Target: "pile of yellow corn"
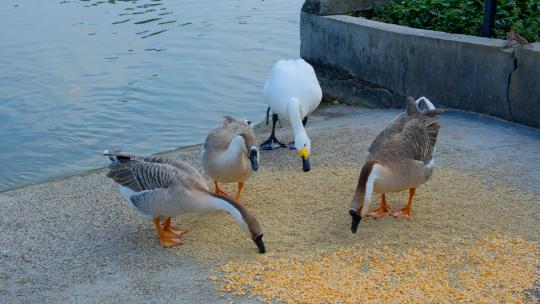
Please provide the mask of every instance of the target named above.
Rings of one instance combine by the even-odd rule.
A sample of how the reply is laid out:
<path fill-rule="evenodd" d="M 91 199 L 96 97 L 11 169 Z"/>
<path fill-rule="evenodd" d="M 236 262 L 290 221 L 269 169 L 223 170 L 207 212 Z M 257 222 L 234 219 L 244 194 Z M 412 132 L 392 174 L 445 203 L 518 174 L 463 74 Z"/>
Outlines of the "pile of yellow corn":
<path fill-rule="evenodd" d="M 532 288 L 539 275 L 537 267 L 540 263 L 540 257 L 537 244 L 514 238 L 497 235 L 492 235 L 479 241 L 462 241 L 459 246 L 448 247 L 443 244 L 434 244 L 428 248 L 407 250 L 402 252 L 386 247 L 370 250 L 357 247 L 324 252 L 306 258 L 292 257 L 279 258 L 273 257 L 263 257 L 251 262 L 231 262 L 222 267 L 219 274 L 209 278 L 220 282 L 220 291 L 260 298 L 269 301 L 292 303 L 444 303 L 452 302 L 485 303 L 523 303 L 528 297 L 526 290 Z"/>

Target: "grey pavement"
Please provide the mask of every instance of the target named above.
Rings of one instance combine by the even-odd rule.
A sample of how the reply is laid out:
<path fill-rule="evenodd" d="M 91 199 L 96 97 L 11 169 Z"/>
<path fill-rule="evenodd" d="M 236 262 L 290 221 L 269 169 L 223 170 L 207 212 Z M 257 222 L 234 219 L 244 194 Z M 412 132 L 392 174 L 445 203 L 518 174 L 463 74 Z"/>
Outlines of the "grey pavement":
<path fill-rule="evenodd" d="M 195 258 L 180 257 L 157 246 L 152 225 L 140 219 L 126 207 L 114 184 L 104 176 L 104 168 L 86 174 L 16 189 L 0 193 L 0 303 L 170 303 L 229 303 L 227 296 L 220 295 L 209 278 L 212 264 L 199 264 Z M 501 178 L 523 190 L 539 195 L 540 191 L 540 131 L 480 114 L 451 111 L 442 114 L 442 126 L 435 156 L 437 166 L 446 166 L 468 170 L 474 168 L 504 172 Z M 378 132 L 390 122 L 400 110 L 370 110 L 354 107 L 338 105 L 321 107 L 308 123 L 308 132 L 312 141 L 312 166 L 354 162 L 360 164 L 364 161 L 369 145 Z M 262 151 L 260 166 L 273 168 L 296 167 L 302 169 L 296 153 L 281 149 L 274 151 Z M 199 146 L 194 146 L 164 153 L 178 156 L 197 166 Z M 269 126 L 261 125 L 256 127 L 259 143 L 268 136 Z M 285 141 L 292 139 L 291 130 L 285 126 L 278 131 L 278 137 Z M 266 109 L 261 108 L 261 118 Z M 239 299 L 244 302 L 253 300 Z"/>

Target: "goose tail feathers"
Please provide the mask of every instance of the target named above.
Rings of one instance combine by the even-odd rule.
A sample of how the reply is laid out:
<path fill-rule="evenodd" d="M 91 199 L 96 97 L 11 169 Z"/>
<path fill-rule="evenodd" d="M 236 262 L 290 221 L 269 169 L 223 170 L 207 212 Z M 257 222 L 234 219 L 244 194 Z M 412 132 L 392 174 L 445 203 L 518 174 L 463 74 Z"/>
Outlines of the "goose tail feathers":
<path fill-rule="evenodd" d="M 103 153 L 103 155 L 108 157 L 111 162 L 114 163 L 120 162 L 137 158 L 136 156 L 125 153 L 121 151 L 115 151 L 105 150 Z"/>
<path fill-rule="evenodd" d="M 420 114 L 429 116 L 433 117 L 443 112 L 443 109 L 437 107 L 426 97 L 423 96 L 415 100 L 411 97 L 407 97 L 407 103 L 406 110 L 409 115 L 413 115 Z"/>

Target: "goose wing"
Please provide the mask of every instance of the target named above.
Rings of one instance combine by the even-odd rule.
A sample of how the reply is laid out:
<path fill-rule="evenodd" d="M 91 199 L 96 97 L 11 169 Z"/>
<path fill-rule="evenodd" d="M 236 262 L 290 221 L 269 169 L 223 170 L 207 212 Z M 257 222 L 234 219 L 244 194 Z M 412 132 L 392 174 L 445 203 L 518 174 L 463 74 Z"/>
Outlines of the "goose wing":
<path fill-rule="evenodd" d="M 440 126 L 436 118 L 427 116 L 421 116 L 417 118 L 409 120 L 404 126 L 398 137 L 396 138 L 401 144 L 403 156 L 405 158 L 409 158 L 427 163 L 431 160 L 438 133 Z"/>
<path fill-rule="evenodd" d="M 183 175 L 182 171 L 168 164 L 139 160 L 123 160 L 120 162 L 116 162 L 110 165 L 107 176 L 123 186 L 120 190 L 133 207 L 140 212 L 143 217 L 148 219 L 152 216 L 171 214 L 175 214 L 178 208 L 177 204 L 181 201 L 185 201 L 185 197 L 188 196 L 192 189 L 198 187 L 198 182 L 191 182 L 188 177 Z"/>
<path fill-rule="evenodd" d="M 201 187 L 205 187 L 206 183 L 204 179 L 199 172 L 195 168 L 188 164 L 180 160 L 168 157 L 158 156 L 150 156 L 144 158 L 145 161 L 155 163 L 167 165 L 172 166 L 180 171 L 177 173 L 181 173 L 184 181 L 188 182 L 194 186 Z"/>
<path fill-rule="evenodd" d="M 393 159 L 401 160 L 405 158 L 409 158 L 427 163 L 431 160 L 434 147 L 440 126 L 438 122 L 438 115 L 444 110 L 434 107 L 430 101 L 423 97 L 416 101 L 410 97 L 407 97 L 406 111 L 397 116 L 393 123 L 382 131 L 379 134 L 372 143 L 369 149 L 370 154 L 368 159 Z"/>
<path fill-rule="evenodd" d="M 256 145 L 256 138 L 249 121 L 245 121 L 237 120 L 229 116 L 224 116 L 224 124 L 221 126 L 213 130 L 208 135 L 202 148 L 205 152 L 209 151 L 214 152 L 222 152 L 228 149 L 230 144 L 234 137 L 241 135 L 244 137 L 247 145 Z"/>
<path fill-rule="evenodd" d="M 164 156 L 150 156 L 144 157 L 132 155 L 118 151 L 114 152 L 107 150 L 103 153 L 114 163 L 109 166 L 110 171 L 107 176 L 111 178 L 120 184 L 134 191 L 152 190 L 144 187 L 156 183 L 163 185 L 172 186 L 173 183 L 182 184 L 186 187 L 202 189 L 206 189 L 206 183 L 204 179 L 197 170 L 188 164 L 178 159 Z M 149 185 L 147 181 L 152 181 Z"/>
<path fill-rule="evenodd" d="M 136 192 L 159 189 L 165 189 L 181 183 L 181 176 L 176 168 L 167 164 L 136 160 L 129 159 L 113 163 L 109 165 L 109 171 L 106 175 L 119 184 Z"/>
<path fill-rule="evenodd" d="M 399 134 L 402 128 L 401 124 L 395 123 L 386 128 L 378 134 L 370 146 L 369 151 L 370 155 L 378 155 L 388 150 L 387 148 L 395 145 L 395 139 Z"/>
<path fill-rule="evenodd" d="M 220 126 L 209 133 L 203 145 L 203 149 L 207 152 L 209 151 L 212 153 L 217 152 L 221 152 L 226 151 L 232 139 L 236 135 L 230 129 L 225 126 Z"/>

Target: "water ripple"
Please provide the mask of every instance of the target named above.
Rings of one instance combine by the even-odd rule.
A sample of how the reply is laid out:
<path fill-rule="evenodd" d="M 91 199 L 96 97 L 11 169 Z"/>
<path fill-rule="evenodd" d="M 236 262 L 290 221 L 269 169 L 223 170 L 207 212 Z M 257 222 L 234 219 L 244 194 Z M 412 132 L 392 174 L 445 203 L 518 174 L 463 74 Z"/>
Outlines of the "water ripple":
<path fill-rule="evenodd" d="M 10 31 L 0 31 L 0 160 L 0 190 L 94 168 L 107 164 L 100 154 L 103 149 L 119 149 L 140 154 L 145 154 L 201 142 L 209 130 L 221 123 L 221 116 L 226 114 L 258 121 L 264 117 L 266 107 L 262 104 L 261 89 L 270 67 L 278 59 L 298 56 L 299 42 L 297 22 L 302 0 L 255 1 L 241 0 L 234 5 L 222 0 L 211 4 L 201 1 L 152 1 L 148 0 L 110 1 L 27 1 L 5 0 L 0 4 L 0 26 Z"/>

